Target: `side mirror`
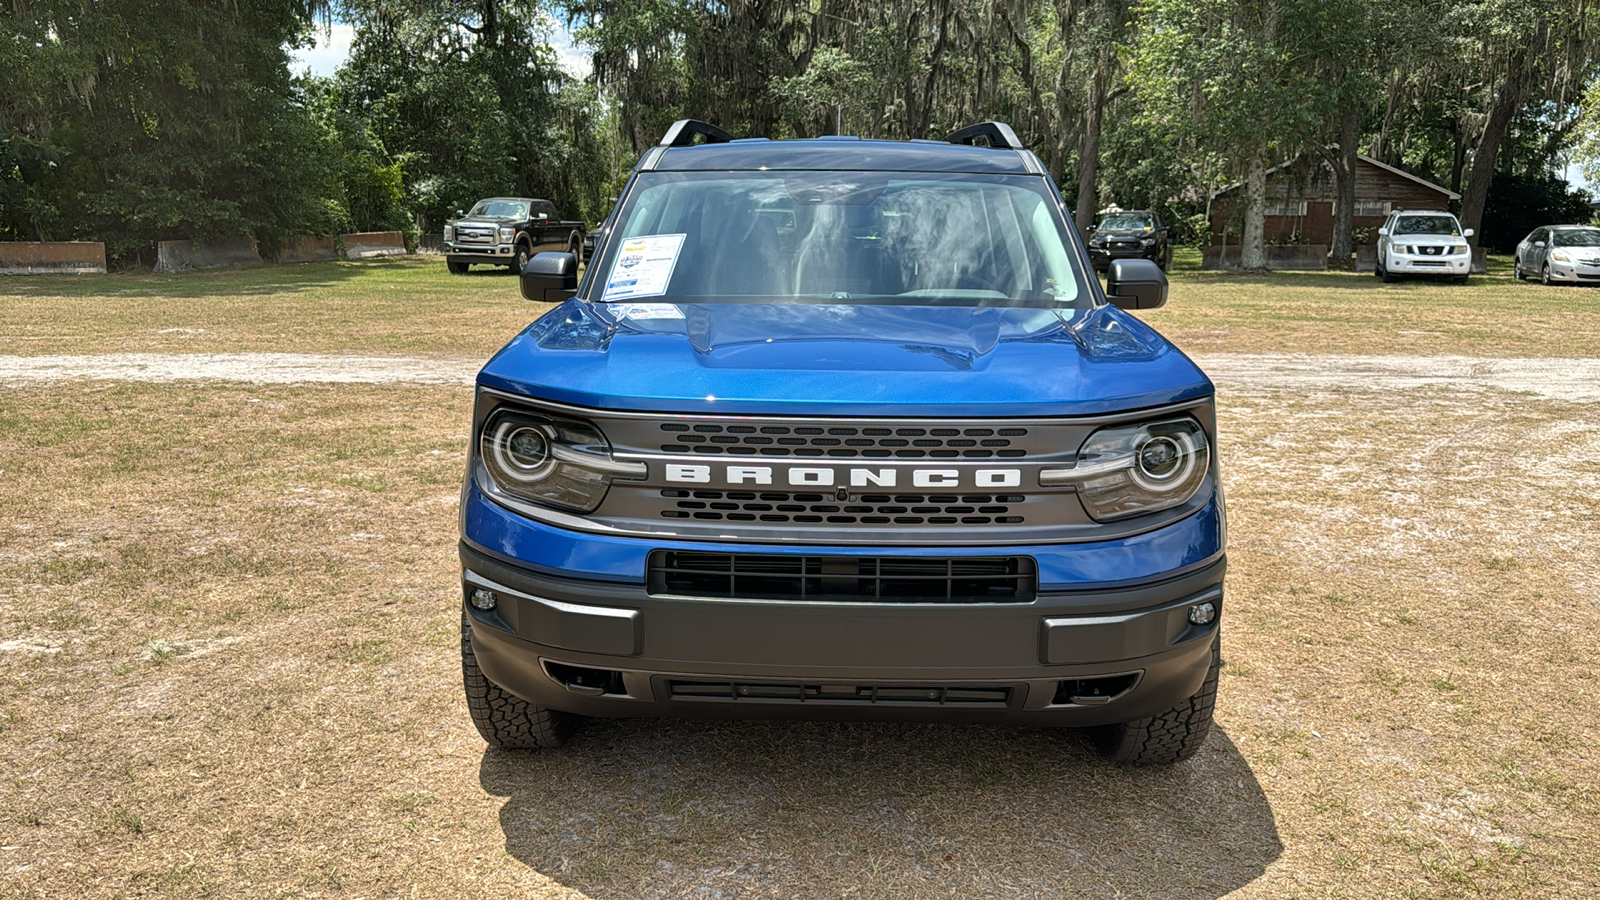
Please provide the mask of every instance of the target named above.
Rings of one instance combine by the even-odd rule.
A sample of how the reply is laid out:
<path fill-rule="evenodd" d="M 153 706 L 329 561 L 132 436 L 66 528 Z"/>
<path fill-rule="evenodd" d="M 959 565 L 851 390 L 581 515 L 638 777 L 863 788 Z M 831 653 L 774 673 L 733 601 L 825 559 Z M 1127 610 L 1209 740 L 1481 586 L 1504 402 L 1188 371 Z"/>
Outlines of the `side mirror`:
<path fill-rule="evenodd" d="M 1099 226 L 1095 225 L 1091 225 L 1086 229 L 1086 233 L 1091 235 L 1097 232 Z"/>
<path fill-rule="evenodd" d="M 457 209 L 455 213 L 456 217 L 465 217 L 465 212 L 461 209 Z"/>
<path fill-rule="evenodd" d="M 1464 237 L 1472 237 L 1475 233 L 1475 229 L 1468 228 L 1463 230 L 1462 235 Z"/>
<path fill-rule="evenodd" d="M 1545 241 L 1536 241 L 1532 246 L 1535 248 L 1543 248 L 1547 245 Z"/>
<path fill-rule="evenodd" d="M 1390 233 L 1389 229 L 1385 226 L 1380 226 L 1377 231 L 1378 234 L 1382 236 L 1388 236 Z"/>
<path fill-rule="evenodd" d="M 1123 259 L 1112 261 L 1107 276 L 1106 293 L 1109 301 L 1120 308 L 1130 310 L 1158 309 L 1166 304 L 1168 293 L 1168 282 L 1164 272 L 1152 261 L 1144 259 Z"/>
<path fill-rule="evenodd" d="M 542 220 L 548 220 L 548 213 L 544 212 L 537 213 L 537 219 Z"/>
<path fill-rule="evenodd" d="M 560 302 L 572 297 L 576 292 L 578 281 L 576 260 L 573 254 L 564 252 L 541 252 L 532 257 L 525 265 L 520 276 L 521 292 L 525 299 L 535 302 Z"/>

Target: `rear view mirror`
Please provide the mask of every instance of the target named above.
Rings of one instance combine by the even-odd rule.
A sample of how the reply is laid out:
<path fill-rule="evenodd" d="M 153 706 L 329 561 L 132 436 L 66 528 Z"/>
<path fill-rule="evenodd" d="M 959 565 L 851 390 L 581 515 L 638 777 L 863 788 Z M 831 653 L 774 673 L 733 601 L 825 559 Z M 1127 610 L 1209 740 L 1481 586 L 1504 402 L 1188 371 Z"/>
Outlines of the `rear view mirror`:
<path fill-rule="evenodd" d="M 1107 276 L 1106 292 L 1109 301 L 1120 308 L 1130 310 L 1144 310 L 1160 308 L 1166 304 L 1168 292 L 1168 282 L 1164 272 L 1152 261 L 1144 259 L 1123 259 L 1112 261 Z"/>
<path fill-rule="evenodd" d="M 573 254 L 564 252 L 542 252 L 532 257 L 525 265 L 520 276 L 521 292 L 525 299 L 535 302 L 561 302 L 573 296 L 577 288 L 577 261 Z"/>

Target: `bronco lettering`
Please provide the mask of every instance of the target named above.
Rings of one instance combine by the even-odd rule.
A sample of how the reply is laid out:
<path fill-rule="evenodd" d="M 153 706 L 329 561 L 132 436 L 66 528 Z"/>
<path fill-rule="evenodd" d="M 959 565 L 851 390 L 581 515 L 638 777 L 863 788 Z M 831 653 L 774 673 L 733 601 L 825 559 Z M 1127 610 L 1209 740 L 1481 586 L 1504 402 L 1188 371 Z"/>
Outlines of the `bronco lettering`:
<path fill-rule="evenodd" d="M 864 487 L 869 486 L 893 487 L 897 485 L 897 470 L 893 468 L 852 468 L 845 470 L 847 476 L 841 480 L 838 471 L 831 468 L 807 467 L 788 469 L 784 481 L 793 486 L 830 487 L 839 486 Z M 748 484 L 769 485 L 774 483 L 773 468 L 768 466 L 728 465 L 723 468 L 723 480 L 730 484 Z M 956 487 L 962 483 L 961 472 L 955 469 L 912 469 L 910 482 L 917 487 Z M 1021 469 L 980 469 L 972 473 L 971 483 L 979 487 L 1016 487 L 1022 483 Z M 711 482 L 712 466 L 702 465 L 665 464 L 663 477 L 669 482 L 706 484 Z"/>

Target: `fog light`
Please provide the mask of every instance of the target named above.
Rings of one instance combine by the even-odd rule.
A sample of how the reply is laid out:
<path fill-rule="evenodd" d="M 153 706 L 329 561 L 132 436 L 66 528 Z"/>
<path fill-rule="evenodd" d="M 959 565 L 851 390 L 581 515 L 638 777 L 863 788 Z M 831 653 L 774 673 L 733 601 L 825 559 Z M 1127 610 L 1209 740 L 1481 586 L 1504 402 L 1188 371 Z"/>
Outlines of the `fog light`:
<path fill-rule="evenodd" d="M 480 610 L 489 611 L 496 608 L 498 601 L 496 593 L 481 588 L 473 589 L 469 599 L 472 606 Z M 1194 618 L 1194 613 L 1192 609 L 1189 617 Z"/>
<path fill-rule="evenodd" d="M 1191 606 L 1188 611 L 1188 620 L 1194 625 L 1206 625 L 1214 621 L 1216 613 L 1215 606 L 1209 602 Z"/>

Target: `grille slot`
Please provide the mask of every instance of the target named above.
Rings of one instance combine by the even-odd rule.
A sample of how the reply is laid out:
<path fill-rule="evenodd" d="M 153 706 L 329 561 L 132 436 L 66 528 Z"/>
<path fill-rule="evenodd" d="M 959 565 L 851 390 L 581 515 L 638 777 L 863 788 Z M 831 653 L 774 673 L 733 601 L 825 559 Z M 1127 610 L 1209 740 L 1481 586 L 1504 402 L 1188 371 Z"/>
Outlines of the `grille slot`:
<path fill-rule="evenodd" d="M 744 425 L 662 423 L 661 452 L 681 454 L 694 453 L 727 455 L 856 458 L 1012 458 L 1024 456 L 1026 451 L 1013 446 L 1012 438 L 1027 437 L 1028 428 L 952 427 L 827 427 L 763 425 L 759 427 Z"/>
<path fill-rule="evenodd" d="M 1012 688 L 1002 685 L 894 685 L 798 684 L 671 680 L 668 684 L 670 697 L 675 700 L 714 702 L 750 701 L 772 703 L 805 703 L 859 705 L 882 704 L 904 705 L 1003 706 L 1010 702 Z"/>
<path fill-rule="evenodd" d="M 667 489 L 659 493 L 672 503 L 660 513 L 663 518 L 719 521 L 880 526 L 889 525 L 1023 525 L 1025 518 L 1012 506 L 1026 502 L 1025 495 L 935 495 L 867 494 L 839 502 L 831 494 L 739 491 L 695 491 Z"/>
<path fill-rule="evenodd" d="M 1033 601 L 1037 593 L 1037 572 L 1034 560 L 1028 557 L 854 557 L 716 553 L 658 550 L 648 555 L 647 578 L 649 593 L 714 598 L 849 602 L 911 603 L 1024 603 Z"/>

